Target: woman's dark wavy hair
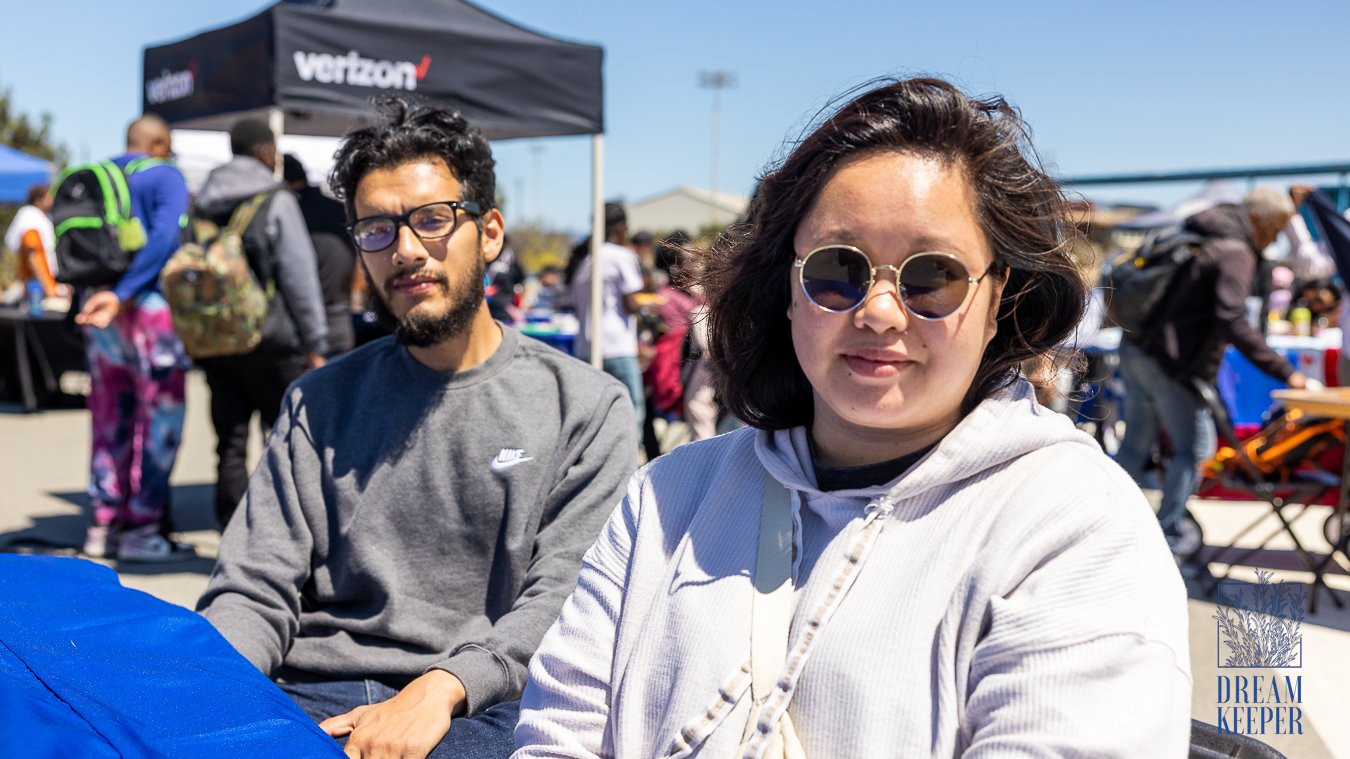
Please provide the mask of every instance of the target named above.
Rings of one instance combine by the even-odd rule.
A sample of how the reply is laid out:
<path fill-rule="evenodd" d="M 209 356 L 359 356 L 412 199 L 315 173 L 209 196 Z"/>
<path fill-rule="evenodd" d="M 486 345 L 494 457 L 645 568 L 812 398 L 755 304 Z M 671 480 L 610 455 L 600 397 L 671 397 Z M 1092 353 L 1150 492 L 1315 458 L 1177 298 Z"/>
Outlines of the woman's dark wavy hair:
<path fill-rule="evenodd" d="M 335 154 L 335 164 L 329 179 L 335 195 L 343 202 L 349 221 L 355 220 L 354 196 L 360 180 L 374 170 L 393 168 L 419 159 L 438 158 L 443 160 L 460 183 L 462 199 L 475 202 L 485 211 L 495 207 L 495 164 L 488 141 L 456 110 L 413 103 L 404 97 L 392 95 L 380 98 L 375 104 L 381 115 L 376 124 L 347 133 Z"/>
<path fill-rule="evenodd" d="M 723 403 L 741 420 L 759 429 L 780 429 L 811 423 L 813 414 L 812 389 L 795 355 L 788 312 L 792 295 L 795 232 L 832 172 L 843 159 L 869 151 L 898 151 L 937 160 L 963 171 L 974 191 L 977 219 L 992 249 L 995 271 L 1007 278 L 997 310 L 998 331 L 987 348 L 961 407 L 963 414 L 1016 377 L 1023 362 L 1047 354 L 1071 332 L 1082 317 L 1087 287 L 1068 252 L 1070 236 L 1077 234 L 1059 186 L 1042 169 L 1019 112 L 1001 98 L 974 99 L 940 78 L 874 81 L 810 132 L 778 166 L 762 176 L 745 221 L 728 228 L 704 254 L 705 268 L 702 281 L 709 303 L 709 353 Z"/>

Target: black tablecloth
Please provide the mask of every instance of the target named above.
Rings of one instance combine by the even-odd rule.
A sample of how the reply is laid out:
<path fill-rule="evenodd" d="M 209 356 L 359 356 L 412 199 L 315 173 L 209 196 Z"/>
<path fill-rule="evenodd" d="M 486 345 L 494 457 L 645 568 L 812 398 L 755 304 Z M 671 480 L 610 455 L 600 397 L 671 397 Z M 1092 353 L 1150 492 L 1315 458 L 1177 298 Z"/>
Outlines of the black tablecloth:
<path fill-rule="evenodd" d="M 17 329 L 28 329 L 28 367 L 36 402 L 40 406 L 55 400 L 59 395 L 59 386 L 48 385 L 41 368 L 42 357 L 51 368 L 53 379 L 58 380 L 61 374 L 68 371 L 87 371 L 82 333 L 67 314 L 46 312 L 40 316 L 32 316 L 23 308 L 0 307 L 0 401 L 23 402 L 20 378 L 20 362 L 16 350 Z"/>

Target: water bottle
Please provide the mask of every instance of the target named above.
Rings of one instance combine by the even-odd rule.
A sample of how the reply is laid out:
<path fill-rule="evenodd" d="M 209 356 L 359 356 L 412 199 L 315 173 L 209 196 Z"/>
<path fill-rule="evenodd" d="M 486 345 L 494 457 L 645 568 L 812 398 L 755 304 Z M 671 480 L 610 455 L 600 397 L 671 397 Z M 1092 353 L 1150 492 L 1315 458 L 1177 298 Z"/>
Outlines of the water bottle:
<path fill-rule="evenodd" d="M 26 291 L 28 312 L 32 316 L 41 316 L 43 312 L 42 302 L 45 292 L 41 282 L 35 278 L 30 278 L 26 284 Z"/>

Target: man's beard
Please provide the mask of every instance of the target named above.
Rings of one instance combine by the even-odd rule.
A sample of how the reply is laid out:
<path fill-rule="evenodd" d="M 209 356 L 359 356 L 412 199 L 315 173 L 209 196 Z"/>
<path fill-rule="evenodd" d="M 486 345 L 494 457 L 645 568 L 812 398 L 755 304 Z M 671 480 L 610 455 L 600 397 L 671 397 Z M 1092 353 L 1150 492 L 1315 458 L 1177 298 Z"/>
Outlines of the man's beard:
<path fill-rule="evenodd" d="M 418 314 L 414 308 L 400 320 L 390 310 L 382 293 L 393 291 L 393 283 L 397 278 L 415 274 L 418 270 L 400 272 L 387 280 L 383 290 L 375 287 L 363 265 L 371 297 L 370 302 L 379 323 L 386 329 L 392 331 L 399 344 L 415 347 L 429 347 L 464 334 L 470 327 L 485 298 L 485 286 L 483 280 L 486 266 L 480 257 L 474 256 L 475 267 L 453 292 L 442 274 L 438 279 L 437 285 L 445 296 L 449 307 L 439 315 Z"/>

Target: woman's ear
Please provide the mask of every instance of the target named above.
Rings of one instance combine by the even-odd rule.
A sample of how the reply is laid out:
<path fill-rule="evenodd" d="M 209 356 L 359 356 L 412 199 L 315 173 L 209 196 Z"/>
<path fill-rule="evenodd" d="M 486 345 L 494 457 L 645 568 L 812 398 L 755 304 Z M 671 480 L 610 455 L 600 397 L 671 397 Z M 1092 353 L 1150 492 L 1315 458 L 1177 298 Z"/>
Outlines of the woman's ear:
<path fill-rule="evenodd" d="M 995 277 L 991 277 L 991 299 L 987 314 L 985 329 L 985 346 L 989 343 L 997 333 L 998 323 L 1002 302 L 1002 296 L 1009 280 L 1010 270 L 1003 266 Z"/>

